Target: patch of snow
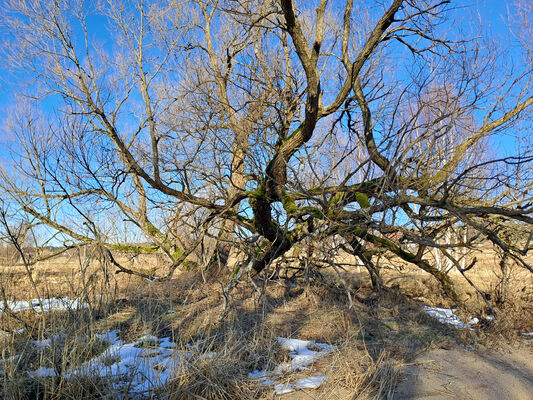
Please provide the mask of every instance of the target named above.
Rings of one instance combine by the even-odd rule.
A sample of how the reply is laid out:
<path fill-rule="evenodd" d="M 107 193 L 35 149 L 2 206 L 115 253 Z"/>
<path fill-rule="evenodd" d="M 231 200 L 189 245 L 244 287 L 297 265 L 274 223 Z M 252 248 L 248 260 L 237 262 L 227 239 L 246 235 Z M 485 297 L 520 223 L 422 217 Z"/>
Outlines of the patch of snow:
<path fill-rule="evenodd" d="M 165 337 L 159 341 L 159 347 L 167 349 L 175 348 L 177 343 L 171 342 L 169 337 Z"/>
<path fill-rule="evenodd" d="M 159 344 L 159 340 L 156 336 L 148 334 L 147 334 L 143 336 L 139 338 L 138 338 L 136 342 L 138 347 L 145 347 L 156 346 Z"/>
<path fill-rule="evenodd" d="M 280 395 L 292 392 L 296 390 L 305 389 L 313 389 L 317 388 L 325 382 L 329 378 L 326 376 L 313 376 L 306 378 L 302 378 L 298 380 L 293 384 L 287 383 L 281 383 L 274 385 L 275 394 Z"/>
<path fill-rule="evenodd" d="M 298 352 L 307 350 L 309 345 L 314 344 L 312 341 L 306 340 L 302 340 L 290 338 L 286 338 L 278 337 L 277 339 L 279 344 L 285 349 L 290 351 L 293 352 Z"/>
<path fill-rule="evenodd" d="M 249 375 L 248 376 L 253 379 L 266 379 L 269 374 L 269 372 L 265 370 L 259 371 L 261 370 L 254 370 L 253 372 L 249 373 Z"/>
<path fill-rule="evenodd" d="M 521 335 L 531 337 L 533 337 L 533 332 L 527 332 L 529 333 L 523 332 L 525 333 L 521 333 Z"/>
<path fill-rule="evenodd" d="M 181 351 L 176 349 L 176 344 L 168 337 L 161 338 L 147 334 L 130 343 L 126 343 L 119 339 L 119 329 L 94 335 L 99 339 L 109 343 L 109 347 L 96 357 L 80 365 L 70 368 L 63 372 L 63 378 L 70 379 L 81 376 L 95 375 L 110 379 L 118 390 L 128 385 L 130 393 L 144 394 L 166 383 L 175 376 L 178 367 L 184 363 L 194 362 L 193 351 Z M 300 379 L 293 383 L 280 383 L 277 379 L 285 373 L 305 369 L 312 363 L 333 351 L 334 347 L 330 345 L 295 339 L 277 338 L 283 348 L 290 351 L 291 362 L 279 365 L 271 371 L 255 371 L 249 374 L 250 378 L 260 380 L 262 385 L 272 387 L 278 395 L 305 388 L 310 389 L 318 387 L 328 379 L 326 376 L 312 376 Z M 32 377 L 52 377 L 57 376 L 56 370 L 42 365 L 39 369 L 31 372 Z M 56 336 L 39 341 L 32 341 L 34 345 L 40 348 L 53 345 Z M 215 357 L 217 353 L 211 352 L 201 357 Z"/>
<path fill-rule="evenodd" d="M 444 308 L 432 307 L 424 305 L 424 311 L 432 317 L 436 318 L 439 322 L 451 325 L 457 328 L 469 328 L 473 325 L 477 324 L 480 321 L 476 318 L 470 319 L 470 322 L 464 322 L 454 313 L 458 310 L 454 309 L 448 309 Z"/>
<path fill-rule="evenodd" d="M 113 331 L 109 331 L 102 334 L 95 334 L 95 337 L 99 339 L 107 342 L 113 345 L 119 343 L 119 330 L 111 330 Z"/>
<path fill-rule="evenodd" d="M 42 340 L 32 340 L 31 342 L 32 344 L 40 349 L 53 346 L 53 342 L 61 340 L 65 338 L 65 334 L 55 334 L 50 337 Z"/>
<path fill-rule="evenodd" d="M 280 364 L 275 370 L 278 374 L 281 373 L 294 371 L 304 369 L 309 365 L 328 354 L 334 349 L 332 346 L 326 344 L 318 343 L 318 344 L 313 341 L 309 341 L 296 339 L 291 339 L 278 337 L 278 341 L 283 348 L 290 351 L 289 355 L 293 358 L 290 363 Z M 310 349 L 313 348 L 318 349 L 318 351 L 312 350 Z"/>
<path fill-rule="evenodd" d="M 11 311 L 16 312 L 33 309 L 37 312 L 48 311 L 63 310 L 75 310 L 89 307 L 87 303 L 78 298 L 74 299 L 70 299 L 69 297 L 58 298 L 42 299 L 42 308 L 38 298 L 30 301 L 7 301 L 7 306 Z M 0 313 L 6 311 L 4 302 L 0 302 Z"/>
<path fill-rule="evenodd" d="M 275 393 L 278 395 L 280 395 L 292 392 L 293 390 L 294 392 L 294 385 L 290 384 L 276 384 L 274 387 Z"/>
<path fill-rule="evenodd" d="M 286 373 L 307 369 L 308 366 L 326 355 L 335 349 L 335 347 L 324 343 L 317 343 L 313 341 L 278 337 L 277 340 L 283 348 L 290 351 L 291 362 L 281 364 L 275 367 L 273 371 L 254 371 L 249 374 L 249 377 L 261 381 L 262 385 L 269 386 L 273 386 L 276 394 L 282 394 L 305 388 L 317 388 L 328 378 L 325 376 L 317 376 L 300 379 L 293 384 L 287 383 L 278 383 L 272 378 L 278 377 Z"/>
<path fill-rule="evenodd" d="M 329 378 L 326 376 L 310 376 L 312 377 L 304 378 L 297 380 L 295 384 L 296 388 L 301 389 L 305 388 L 312 389 L 317 388 Z"/>
<path fill-rule="evenodd" d="M 33 340 L 31 341 L 33 345 L 37 347 L 42 349 L 43 348 L 48 347 L 50 346 L 52 341 L 51 338 L 48 338 L 41 341 L 42 340 Z"/>
<path fill-rule="evenodd" d="M 130 392 L 140 394 L 154 389 L 166 383 L 172 376 L 173 371 L 176 371 L 181 361 L 191 357 L 190 353 L 179 353 L 175 350 L 176 344 L 170 341 L 169 337 L 160 339 L 152 335 L 146 335 L 131 343 L 125 343 L 119 339 L 119 331 L 116 330 L 96 335 L 99 339 L 107 341 L 110 345 L 103 353 L 79 366 L 71 368 L 64 372 L 64 377 L 68 379 L 78 376 L 96 375 L 111 379 L 115 387 L 120 388 L 125 385 L 129 386 Z M 55 376 L 56 372 L 52 368 L 42 367 L 31 374 L 41 377 Z M 38 343 L 45 345 L 49 343 L 49 339 Z"/>
<path fill-rule="evenodd" d="M 40 368 L 30 373 L 31 376 L 38 377 L 53 377 L 57 376 L 57 372 L 53 369 L 48 367 L 40 367 Z"/>
<path fill-rule="evenodd" d="M 171 349 L 175 347 L 168 338 L 159 339 L 152 335 L 146 335 L 131 343 L 124 343 L 117 339 L 118 333 L 111 335 L 112 345 L 98 357 L 83 364 L 75 374 L 96 373 L 103 377 L 113 377 L 120 381 L 123 377 L 127 378 L 132 391 L 138 393 L 145 392 L 163 384 L 168 380 L 169 374 L 179 363 L 179 357 L 172 357 L 173 353 Z M 158 346 L 161 341 L 165 347 Z"/>
<path fill-rule="evenodd" d="M 82 365 L 74 374 L 77 375 L 92 374 L 96 373 L 103 377 L 108 377 L 115 378 L 119 381 L 125 377 L 130 385 L 131 383 L 131 390 L 138 393 L 147 391 L 165 383 L 167 381 L 169 373 L 173 368 L 173 364 L 176 360 L 171 357 L 172 351 L 168 349 L 162 349 L 157 347 L 149 348 L 143 347 L 144 341 L 138 341 L 133 343 L 117 343 L 111 346 L 102 354 L 96 358 Z"/>

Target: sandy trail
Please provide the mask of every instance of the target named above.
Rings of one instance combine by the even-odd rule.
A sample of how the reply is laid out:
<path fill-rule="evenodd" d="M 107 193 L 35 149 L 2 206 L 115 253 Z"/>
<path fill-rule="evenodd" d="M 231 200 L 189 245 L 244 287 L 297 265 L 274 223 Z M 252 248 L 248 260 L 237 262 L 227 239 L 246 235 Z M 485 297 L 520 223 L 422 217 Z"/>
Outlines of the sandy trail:
<path fill-rule="evenodd" d="M 414 363 L 405 369 L 403 379 L 397 388 L 393 399 L 398 400 L 437 400 L 450 399 L 473 400 L 533 400 L 533 341 L 530 340 L 519 348 L 514 349 L 504 352 L 490 352 L 470 351 L 459 348 L 430 350 L 417 357 Z"/>

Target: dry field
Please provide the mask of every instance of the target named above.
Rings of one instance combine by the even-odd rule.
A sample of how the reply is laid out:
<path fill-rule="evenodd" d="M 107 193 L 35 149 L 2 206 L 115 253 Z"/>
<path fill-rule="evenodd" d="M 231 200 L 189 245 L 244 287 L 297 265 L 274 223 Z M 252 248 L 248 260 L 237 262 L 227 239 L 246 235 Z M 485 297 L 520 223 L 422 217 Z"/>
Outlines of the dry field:
<path fill-rule="evenodd" d="M 487 246 L 476 254 L 478 265 L 466 275 L 498 305 L 495 320 L 481 297 L 457 272 L 451 273 L 464 303 L 456 312 L 465 322 L 476 316 L 480 322 L 469 329 L 457 329 L 430 316 L 424 310 L 424 306 L 451 307 L 450 301 L 442 296 L 437 282 L 427 274 L 393 260 L 382 260 L 385 287 L 380 296 L 372 292 L 366 273 L 358 268 L 349 256 L 338 256 L 338 265 L 344 267 L 340 279 L 335 271 L 325 268 L 309 278 L 282 273 L 266 281 L 243 280 L 229 295 L 229 305 L 225 310 L 221 282 L 229 280 L 229 275 L 205 280 L 195 271 L 180 271 L 167 282 L 151 282 L 131 275 L 119 274 L 86 254 L 58 257 L 33 267 L 31 275 L 35 288 L 23 266 L 3 266 L 0 275 L 0 288 L 2 292 L 0 390 L 5 399 L 149 398 L 160 399 L 340 399 L 425 398 L 424 393 L 433 393 L 435 398 L 487 398 L 488 391 L 471 391 L 468 380 L 487 372 L 496 378 L 483 386 L 503 385 L 497 396 L 520 399 L 533 385 L 533 364 L 520 368 L 506 358 L 531 351 L 531 339 L 520 334 L 533 331 L 533 276 L 512 264 L 505 272 L 506 286 L 502 287 L 502 273 L 497 254 Z M 79 308 L 69 303 L 60 310 L 37 312 L 33 309 L 17 310 L 13 301 L 66 297 L 79 300 L 83 306 Z M 498 383 L 498 369 L 475 372 L 481 361 L 471 354 L 483 354 L 489 348 L 503 353 L 491 356 L 498 360 L 503 379 Z M 151 269 L 158 266 L 156 258 L 132 259 L 124 255 L 120 261 L 136 268 Z M 125 349 L 136 354 L 138 367 L 113 370 L 125 360 Z M 524 391 L 505 392 L 505 381 L 512 382 L 508 375 L 524 383 Z M 310 340 L 300 349 L 289 349 L 280 338 Z M 306 369 L 279 367 L 293 364 L 301 356 L 313 357 Z M 96 359 L 116 374 L 105 374 L 94 365 Z M 450 371 L 454 364 L 453 353 L 463 369 L 459 375 Z M 316 389 L 309 377 L 326 377 Z M 299 389 L 282 395 L 283 389 L 293 389 L 301 383 Z M 256 378 L 261 371 L 269 375 L 262 379 Z M 447 382 L 440 382 L 438 376 L 449 377 Z M 149 372 L 143 365 L 150 360 Z"/>

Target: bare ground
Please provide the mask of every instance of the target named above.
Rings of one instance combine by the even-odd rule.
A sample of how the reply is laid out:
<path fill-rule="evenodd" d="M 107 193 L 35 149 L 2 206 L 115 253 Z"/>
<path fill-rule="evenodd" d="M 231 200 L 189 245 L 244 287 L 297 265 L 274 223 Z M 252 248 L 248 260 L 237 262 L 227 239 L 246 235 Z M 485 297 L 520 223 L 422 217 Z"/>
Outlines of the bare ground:
<path fill-rule="evenodd" d="M 519 347 L 499 352 L 476 350 L 470 350 L 458 347 L 446 349 L 442 348 L 430 350 L 420 355 L 408 366 L 403 370 L 403 379 L 396 390 L 393 399 L 398 400 L 442 400 L 447 399 L 482 400 L 533 400 L 533 344 L 530 340 Z"/>

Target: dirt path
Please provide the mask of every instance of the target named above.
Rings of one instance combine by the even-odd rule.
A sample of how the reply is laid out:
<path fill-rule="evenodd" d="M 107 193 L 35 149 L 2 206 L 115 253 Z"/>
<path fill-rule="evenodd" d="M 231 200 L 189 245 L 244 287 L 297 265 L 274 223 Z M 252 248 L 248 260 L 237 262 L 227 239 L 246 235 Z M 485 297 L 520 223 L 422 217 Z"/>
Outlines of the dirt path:
<path fill-rule="evenodd" d="M 396 389 L 394 400 L 437 400 L 450 399 L 473 400 L 533 400 L 533 341 L 530 340 L 518 349 L 498 353 L 490 352 L 470 351 L 458 348 L 431 350 L 418 357 L 415 362 L 404 370 L 403 380 Z"/>

